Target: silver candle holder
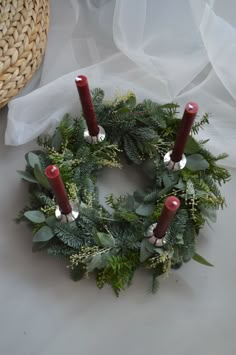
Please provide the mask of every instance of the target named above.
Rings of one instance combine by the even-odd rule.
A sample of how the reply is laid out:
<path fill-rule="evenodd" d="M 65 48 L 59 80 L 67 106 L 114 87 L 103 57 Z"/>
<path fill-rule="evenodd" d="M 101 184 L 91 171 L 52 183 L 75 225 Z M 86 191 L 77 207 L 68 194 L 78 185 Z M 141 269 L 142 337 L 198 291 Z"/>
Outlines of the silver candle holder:
<path fill-rule="evenodd" d="M 165 165 L 168 170 L 177 171 L 182 170 L 185 166 L 187 162 L 186 156 L 183 153 L 182 158 L 179 162 L 176 162 L 172 161 L 171 157 L 172 151 L 168 151 L 165 155 L 163 160 Z"/>
<path fill-rule="evenodd" d="M 101 142 L 105 140 L 106 136 L 106 135 L 105 131 L 103 127 L 99 125 L 99 132 L 97 136 L 91 136 L 88 130 L 89 129 L 85 129 L 84 134 L 84 138 L 87 143 L 92 144 L 96 144 Z"/>
<path fill-rule="evenodd" d="M 59 206 L 56 207 L 55 214 L 56 218 L 62 223 L 69 223 L 73 222 L 78 218 L 79 214 L 79 206 L 77 201 L 70 201 L 70 204 L 72 208 L 71 212 L 68 214 L 63 214 L 60 210 Z"/>
<path fill-rule="evenodd" d="M 154 233 L 154 229 L 155 229 L 158 223 L 153 223 L 155 224 L 150 225 L 146 233 L 146 238 L 148 239 L 149 243 L 155 246 L 156 247 L 162 247 L 166 244 L 165 237 L 161 238 L 157 238 Z"/>

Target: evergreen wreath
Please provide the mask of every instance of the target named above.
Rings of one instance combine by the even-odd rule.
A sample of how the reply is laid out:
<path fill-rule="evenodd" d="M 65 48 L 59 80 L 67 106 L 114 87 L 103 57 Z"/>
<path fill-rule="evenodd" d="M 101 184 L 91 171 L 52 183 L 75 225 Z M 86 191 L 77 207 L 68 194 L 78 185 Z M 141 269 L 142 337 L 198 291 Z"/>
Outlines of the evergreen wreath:
<path fill-rule="evenodd" d="M 29 152 L 26 156 L 26 170 L 18 172 L 24 180 L 29 181 L 30 203 L 18 214 L 17 222 L 26 221 L 33 231 L 33 252 L 44 250 L 50 255 L 65 258 L 73 280 L 79 280 L 91 273 L 95 273 L 97 286 L 101 288 L 106 284 L 110 284 L 116 294 L 130 285 L 136 270 L 141 267 L 148 269 L 152 276 L 151 288 L 154 293 L 158 287 L 158 277 L 163 274 L 168 274 L 171 268 L 179 268 L 182 264 L 193 259 L 205 265 L 213 266 L 195 251 L 197 235 L 206 221 L 215 222 L 217 209 L 224 206 L 224 199 L 218 187 L 230 179 L 230 174 L 226 169 L 218 165 L 218 161 L 225 158 L 226 154 L 215 156 L 205 148 L 206 141 L 198 141 L 193 137 L 204 125 L 209 123 L 208 113 L 194 124 L 185 149 L 188 165 L 181 171 L 169 171 L 163 164 L 163 155 L 172 148 L 180 122 L 178 118 L 178 105 L 173 103 L 163 105 L 147 100 L 137 104 L 134 92 L 128 92 L 126 96 L 118 96 L 111 102 L 105 101 L 103 89 L 97 88 L 92 91 L 92 97 L 97 120 L 105 129 L 107 136 L 105 141 L 92 145 L 85 142 L 83 137 L 85 125 L 82 115 L 79 119 L 73 119 L 70 115 L 66 114 L 52 136 L 38 137 L 38 143 L 43 149 Z M 99 192 L 95 182 L 103 167 L 122 168 L 122 160 L 124 156 L 128 163 L 139 167 L 149 179 L 149 186 L 143 190 L 136 191 L 131 195 L 116 197 L 112 194 L 106 197 L 106 202 L 112 209 L 111 213 L 99 203 Z M 79 218 L 72 223 L 62 224 L 55 217 L 56 204 L 44 171 L 49 164 L 56 164 L 59 168 L 70 200 L 79 201 Z M 158 220 L 166 197 L 171 195 L 178 196 L 181 205 L 165 236 L 166 244 L 162 247 L 156 247 L 148 242 L 145 234 L 149 226 Z"/>

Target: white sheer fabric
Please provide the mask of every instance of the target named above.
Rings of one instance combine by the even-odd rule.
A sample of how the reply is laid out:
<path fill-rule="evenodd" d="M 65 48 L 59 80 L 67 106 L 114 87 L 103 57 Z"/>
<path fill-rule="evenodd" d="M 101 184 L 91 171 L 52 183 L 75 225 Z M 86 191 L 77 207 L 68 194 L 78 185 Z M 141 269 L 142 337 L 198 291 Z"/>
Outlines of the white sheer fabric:
<path fill-rule="evenodd" d="M 226 163 L 236 167 L 236 129 L 235 115 L 236 109 L 236 72 L 235 68 L 236 48 L 236 21 L 234 17 L 234 3 L 230 0 L 225 2 L 206 0 L 180 0 L 176 1 L 166 0 L 115 0 L 51 0 L 51 23 L 48 44 L 41 77 L 40 87 L 31 93 L 13 100 L 9 105 L 9 112 L 5 140 L 5 144 L 16 145 L 26 143 L 40 134 L 53 128 L 66 111 L 78 116 L 80 105 L 74 81 L 75 75 L 84 74 L 88 76 L 90 87 L 103 87 L 107 97 L 112 97 L 117 88 L 122 92 L 128 89 L 135 90 L 139 99 L 147 97 L 161 103 L 174 101 L 183 106 L 188 100 L 197 101 L 200 107 L 200 115 L 204 112 L 212 112 L 211 123 L 201 134 L 201 138 L 210 138 L 209 146 L 216 154 L 226 150 L 230 155 Z"/>

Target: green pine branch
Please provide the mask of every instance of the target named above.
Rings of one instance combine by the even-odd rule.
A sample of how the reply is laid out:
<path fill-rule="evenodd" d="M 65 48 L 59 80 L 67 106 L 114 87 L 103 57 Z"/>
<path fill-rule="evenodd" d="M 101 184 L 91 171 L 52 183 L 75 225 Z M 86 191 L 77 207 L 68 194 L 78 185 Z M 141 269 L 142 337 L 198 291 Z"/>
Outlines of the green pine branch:
<path fill-rule="evenodd" d="M 82 242 L 78 234 L 78 230 L 77 230 L 76 226 L 71 226 L 71 224 L 67 224 L 57 223 L 54 226 L 54 232 L 56 237 L 62 242 L 66 245 L 72 248 L 76 249 L 80 249 Z"/>

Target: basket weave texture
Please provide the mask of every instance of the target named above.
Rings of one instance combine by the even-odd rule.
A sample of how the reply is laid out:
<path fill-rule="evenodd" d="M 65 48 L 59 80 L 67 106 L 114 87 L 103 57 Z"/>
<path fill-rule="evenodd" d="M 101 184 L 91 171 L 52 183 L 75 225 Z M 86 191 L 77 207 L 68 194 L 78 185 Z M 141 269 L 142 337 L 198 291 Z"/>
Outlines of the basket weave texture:
<path fill-rule="evenodd" d="M 0 0 L 0 107 L 2 107 L 22 89 L 31 78 L 40 65 L 45 50 L 49 21 L 49 0 Z"/>

